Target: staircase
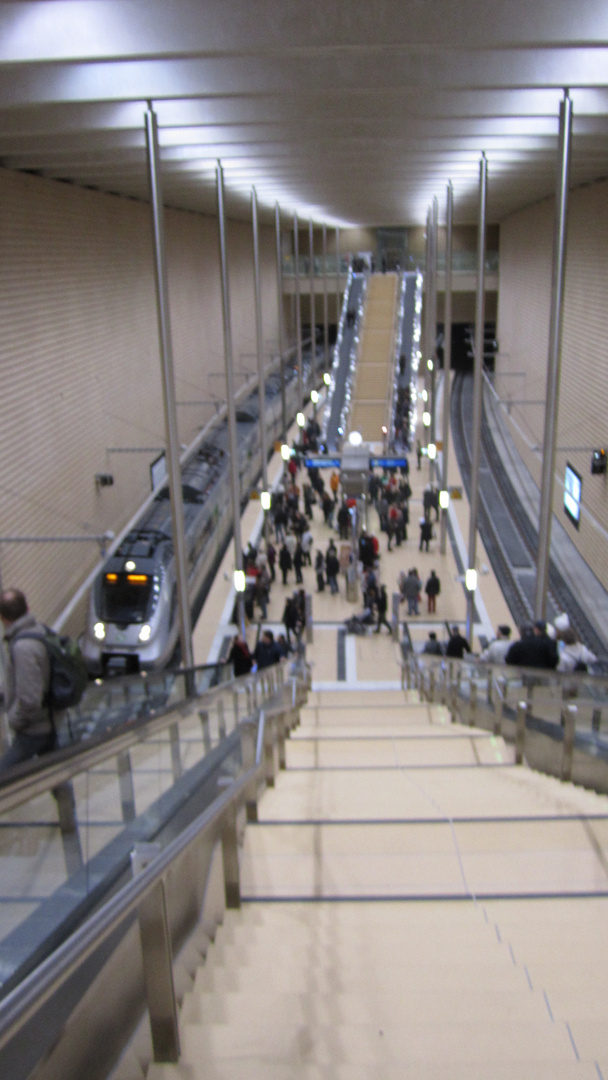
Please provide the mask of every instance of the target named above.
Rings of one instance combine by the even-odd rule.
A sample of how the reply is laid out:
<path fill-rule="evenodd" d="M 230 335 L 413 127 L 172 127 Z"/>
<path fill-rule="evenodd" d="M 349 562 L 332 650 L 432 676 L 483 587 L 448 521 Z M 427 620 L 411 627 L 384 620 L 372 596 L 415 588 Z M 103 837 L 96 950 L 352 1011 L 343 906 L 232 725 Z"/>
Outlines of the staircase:
<path fill-rule="evenodd" d="M 596 932 L 608 923 L 608 878 L 597 851 L 608 837 L 607 800 L 514 765 L 511 747 L 487 732 L 450 723 L 445 707 L 420 703 L 414 691 L 313 691 L 287 746 L 287 768 L 259 803 L 259 824 L 248 826 L 241 858 L 242 908 L 229 912 L 183 1000 L 180 1021 L 182 1056 L 179 1065 L 151 1065 L 147 1080 L 439 1080 L 559 1080 L 608 1076 L 608 1035 L 605 1029 L 608 935 Z M 581 901 L 571 897 L 591 890 L 597 895 Z"/>
<path fill-rule="evenodd" d="M 360 431 L 365 442 L 382 442 L 382 425 L 389 425 L 395 342 L 396 314 L 399 278 L 396 274 L 378 274 L 371 277 L 368 287 L 364 321 L 361 337 L 349 423 L 350 431 Z"/>

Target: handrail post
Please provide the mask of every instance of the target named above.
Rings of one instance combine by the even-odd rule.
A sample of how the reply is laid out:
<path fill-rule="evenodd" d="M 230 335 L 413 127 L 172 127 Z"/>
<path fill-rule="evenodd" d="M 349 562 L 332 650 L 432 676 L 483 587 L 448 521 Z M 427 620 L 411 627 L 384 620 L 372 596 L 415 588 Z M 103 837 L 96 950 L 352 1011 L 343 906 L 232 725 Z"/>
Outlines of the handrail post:
<path fill-rule="evenodd" d="M 276 717 L 278 756 L 278 764 L 280 770 L 286 770 L 286 730 L 285 713 L 281 712 Z"/>
<path fill-rule="evenodd" d="M 266 721 L 264 735 L 264 758 L 265 776 L 267 787 L 271 788 L 275 786 L 275 777 L 276 773 L 275 762 L 275 733 L 273 729 L 276 721 L 274 717 L 266 716 Z"/>
<path fill-rule="evenodd" d="M 476 726 L 477 720 L 477 685 L 471 677 L 470 684 L 470 691 L 469 726 L 472 727 Z"/>
<path fill-rule="evenodd" d="M 431 703 L 434 703 L 435 699 L 435 672 L 433 667 L 430 667 L 429 672 L 429 681 L 428 698 Z"/>
<path fill-rule="evenodd" d="M 449 686 L 450 708 L 451 723 L 456 723 L 458 719 L 457 701 L 458 695 L 458 684 L 454 677 L 453 661 L 450 661 L 449 666 Z"/>
<path fill-rule="evenodd" d="M 575 731 L 575 723 L 577 707 L 573 705 L 568 705 L 562 711 L 563 741 L 563 747 L 561 769 L 561 778 L 562 782 L 571 782 Z"/>
<path fill-rule="evenodd" d="M 210 753 L 212 746 L 209 719 L 209 714 L 207 710 L 199 710 L 199 716 L 201 721 L 203 736 L 203 745 L 205 754 Z"/>
<path fill-rule="evenodd" d="M 182 767 L 180 749 L 179 731 L 178 724 L 174 723 L 169 728 L 169 733 L 170 749 L 172 772 L 174 782 L 176 782 L 182 777 Z"/>
<path fill-rule="evenodd" d="M 502 690 L 499 686 L 498 689 L 498 700 L 494 707 L 494 719 L 493 732 L 495 736 L 502 737 L 502 725 L 504 710 L 504 702 L 506 695 L 506 680 L 503 680 Z"/>
<path fill-rule="evenodd" d="M 177 1063 L 180 1055 L 179 1033 L 173 974 L 172 949 L 163 878 L 160 879 L 138 906 L 138 915 L 145 986 L 155 1063 Z"/>
<path fill-rule="evenodd" d="M 241 760 L 243 771 L 245 772 L 255 767 L 256 749 L 256 725 L 248 720 L 239 725 L 241 749 Z M 254 823 L 258 820 L 257 797 L 257 780 L 253 779 L 249 786 L 245 798 L 246 819 L 248 823 Z"/>
<path fill-rule="evenodd" d="M 515 765 L 523 765 L 525 735 L 526 723 L 526 719 L 528 712 L 528 701 L 520 701 L 517 707 L 516 730 L 515 755 Z"/>
<path fill-rule="evenodd" d="M 82 869 L 84 862 L 80 842 L 73 785 L 70 781 L 58 784 L 51 790 L 56 803 L 63 850 L 68 876 L 75 874 Z"/>
<path fill-rule="evenodd" d="M 234 721 L 235 727 L 239 722 L 239 697 L 238 692 L 235 688 L 233 691 L 233 709 Z"/>
<path fill-rule="evenodd" d="M 217 702 L 218 724 L 218 730 L 220 739 L 226 737 L 226 726 L 224 708 L 224 703 L 222 698 L 218 698 Z"/>
<path fill-rule="evenodd" d="M 116 760 L 122 816 L 124 823 L 129 822 L 134 820 L 136 816 L 135 797 L 130 752 L 127 750 L 117 755 Z"/>
<path fill-rule="evenodd" d="M 240 888 L 240 876 L 238 854 L 237 809 L 234 802 L 227 807 L 222 821 L 221 836 L 226 906 L 231 909 L 237 909 L 241 907 Z"/>

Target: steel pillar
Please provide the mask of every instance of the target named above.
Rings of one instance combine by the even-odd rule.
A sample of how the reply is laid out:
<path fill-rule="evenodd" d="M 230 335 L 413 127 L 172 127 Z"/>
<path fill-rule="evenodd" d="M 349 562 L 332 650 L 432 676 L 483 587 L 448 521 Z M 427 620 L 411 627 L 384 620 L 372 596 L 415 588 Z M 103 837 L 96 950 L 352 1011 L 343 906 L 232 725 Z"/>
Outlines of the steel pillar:
<path fill-rule="evenodd" d="M 546 599 L 549 570 L 557 430 L 561 365 L 561 351 L 567 236 L 568 191 L 572 134 L 572 103 L 567 91 L 560 105 L 559 124 L 559 152 L 556 191 L 549 344 L 546 393 L 538 548 L 534 613 L 536 619 L 545 619 Z"/>
<path fill-rule="evenodd" d="M 232 338 L 230 310 L 230 300 L 227 255 L 223 169 L 218 160 L 216 172 L 220 254 L 225 367 L 230 461 L 231 495 L 233 518 L 233 529 L 235 570 L 239 571 L 243 570 L 240 512 L 240 487 L 236 417 Z M 237 621 L 241 633 L 245 635 L 245 618 L 243 593 L 236 593 Z"/>
<path fill-rule="evenodd" d="M 484 153 L 480 162 L 479 191 L 478 246 L 475 342 L 472 436 L 472 455 L 470 489 L 470 513 L 469 524 L 468 569 L 476 569 L 476 548 L 479 502 L 479 483 L 481 440 L 482 388 L 483 366 L 485 302 L 485 244 L 487 185 L 487 161 Z M 473 641 L 474 605 L 474 591 L 467 591 L 466 636 L 471 646 Z"/>
<path fill-rule="evenodd" d="M 145 113 L 147 156 L 151 202 L 156 293 L 166 440 L 167 468 L 171 513 L 182 665 L 188 668 L 194 667 L 191 625 L 180 462 L 180 447 L 176 412 L 169 302 L 164 239 L 164 217 L 160 179 L 160 157 L 157 118 L 150 104 Z"/>

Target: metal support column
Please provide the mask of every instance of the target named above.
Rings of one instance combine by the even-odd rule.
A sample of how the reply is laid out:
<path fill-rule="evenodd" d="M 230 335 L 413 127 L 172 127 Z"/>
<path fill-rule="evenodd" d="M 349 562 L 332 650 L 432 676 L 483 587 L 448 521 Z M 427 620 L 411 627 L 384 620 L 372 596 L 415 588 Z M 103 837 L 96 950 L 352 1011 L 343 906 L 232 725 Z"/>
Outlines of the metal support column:
<path fill-rule="evenodd" d="M 476 569 L 476 547 L 479 501 L 479 484 L 481 436 L 482 391 L 485 303 L 485 242 L 487 187 L 487 161 L 484 153 L 480 162 L 479 195 L 477 283 L 475 337 L 474 376 L 472 434 L 472 456 L 470 486 L 470 504 L 468 562 L 468 569 Z M 473 640 L 474 606 L 474 591 L 467 591 L 466 637 L 471 645 Z"/>
<path fill-rule="evenodd" d="M 340 320 L 341 307 L 340 294 L 340 231 L 339 227 L 335 227 L 336 259 L 336 334 L 337 332 Z"/>
<path fill-rule="evenodd" d="M 327 229 L 325 224 L 322 225 L 322 244 L 323 266 L 323 311 L 324 333 L 324 370 L 326 373 L 329 369 L 329 335 L 328 312 L 328 292 L 327 269 Z"/>
<path fill-rule="evenodd" d="M 311 218 L 309 221 L 309 274 L 310 296 L 310 319 L 311 341 L 311 364 L 309 376 L 309 383 L 308 390 L 316 389 L 316 312 L 314 272 L 314 249 L 313 222 Z"/>
<path fill-rule="evenodd" d="M 453 216 L 453 185 L 449 183 L 447 189 L 446 222 L 445 274 L 444 346 L 443 381 L 442 463 L 442 486 L 444 490 L 448 490 L 448 461 L 450 417 L 451 363 L 452 311 L 452 238 Z M 447 510 L 442 508 L 441 515 L 440 540 L 440 551 L 441 555 L 446 555 L 447 529 Z"/>
<path fill-rule="evenodd" d="M 257 198 L 255 188 L 252 188 L 252 220 L 254 267 L 254 285 L 256 325 L 258 394 L 259 402 L 260 438 L 262 462 L 262 490 L 268 491 L 268 476 L 267 472 L 268 458 L 267 432 L 265 418 L 265 395 L 263 341 L 262 310 L 260 282 L 258 218 Z M 267 515 L 264 514 L 264 532 L 267 540 Z"/>
<path fill-rule="evenodd" d="M 283 286 L 282 263 L 281 228 L 280 210 L 279 203 L 275 203 L 275 212 L 276 251 L 277 265 L 277 288 L 278 310 L 278 342 L 280 370 L 282 422 L 282 443 L 286 442 L 288 425 L 287 420 L 285 372 L 283 304 Z"/>
<path fill-rule="evenodd" d="M 302 346 L 301 311 L 300 281 L 299 274 L 299 251 L 298 218 L 297 213 L 294 213 L 294 261 L 295 283 L 295 308 L 297 363 L 297 383 L 298 397 L 297 406 L 298 410 L 302 409 L 304 392 L 303 373 Z"/>
<path fill-rule="evenodd" d="M 429 349 L 428 358 L 432 364 L 432 368 L 430 372 L 430 396 L 429 409 L 431 418 L 430 435 L 430 442 L 436 445 L 436 375 L 435 368 L 437 325 L 437 249 L 438 227 L 438 202 L 435 196 L 432 203 L 431 222 L 431 293 L 429 339 Z M 435 462 L 430 460 L 429 480 L 433 483 L 435 475 Z"/>
<path fill-rule="evenodd" d="M 536 619 L 544 619 L 546 611 L 546 598 L 549 570 L 552 516 L 561 362 L 561 349 L 566 255 L 568 195 L 571 144 L 572 138 L 572 103 L 567 90 L 560 105 L 559 124 L 559 151 L 556 192 L 550 322 L 542 469 L 540 513 L 534 614 Z"/>
<path fill-rule="evenodd" d="M 231 491 L 233 522 L 234 552 L 235 571 L 242 571 L 243 567 L 241 535 L 240 504 L 240 485 L 235 400 L 233 357 L 226 236 L 223 168 L 218 160 L 216 172 L 222 296 L 225 371 L 226 381 L 230 463 Z M 245 636 L 245 616 L 243 594 L 239 592 L 236 596 L 237 614 L 237 622 L 241 633 Z"/>
<path fill-rule="evenodd" d="M 160 157 L 156 114 L 150 104 L 145 114 L 145 122 L 154 247 L 155 276 L 166 442 L 167 471 L 171 510 L 182 665 L 191 669 L 194 665 L 189 598 L 180 461 L 180 450 L 175 399 L 172 347 L 164 238 L 164 220 L 160 176 Z"/>

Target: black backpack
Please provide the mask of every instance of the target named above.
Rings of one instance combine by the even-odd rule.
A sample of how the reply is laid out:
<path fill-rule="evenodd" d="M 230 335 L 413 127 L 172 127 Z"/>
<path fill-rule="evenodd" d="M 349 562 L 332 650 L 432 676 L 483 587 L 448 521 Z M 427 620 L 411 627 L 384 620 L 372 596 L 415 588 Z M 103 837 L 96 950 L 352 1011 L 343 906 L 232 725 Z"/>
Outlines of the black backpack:
<path fill-rule="evenodd" d="M 45 626 L 46 635 L 25 632 L 19 634 L 13 639 L 13 643 L 27 638 L 42 641 L 47 649 L 50 665 L 49 687 L 44 702 L 50 709 L 59 711 L 75 706 L 81 701 L 88 682 L 88 672 L 78 644 L 71 638 L 59 635 Z"/>

